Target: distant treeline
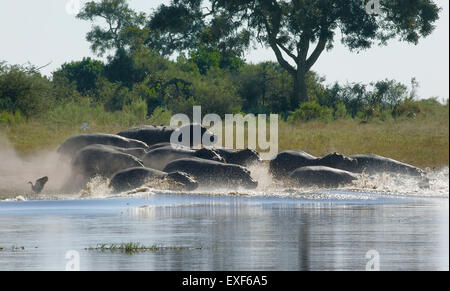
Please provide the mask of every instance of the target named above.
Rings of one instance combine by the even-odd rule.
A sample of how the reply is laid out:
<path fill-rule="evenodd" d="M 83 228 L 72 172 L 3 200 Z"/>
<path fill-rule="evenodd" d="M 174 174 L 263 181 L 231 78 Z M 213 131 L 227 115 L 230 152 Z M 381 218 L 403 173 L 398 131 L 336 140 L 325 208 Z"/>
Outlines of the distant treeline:
<path fill-rule="evenodd" d="M 275 62 L 266 62 L 250 65 L 237 57 L 226 59 L 217 51 L 209 49 L 203 49 L 187 57 L 180 57 L 174 62 L 155 53 L 147 51 L 131 54 L 123 52 L 105 62 L 89 58 L 64 64 L 49 77 L 42 75 L 37 68 L 31 65 L 26 66 L 10 65 L 0 62 L 0 124 L 10 124 L 20 122 L 30 118 L 48 118 L 50 114 L 68 110 L 73 114 L 78 111 L 81 116 L 85 110 L 100 110 L 106 112 L 128 112 L 139 120 L 144 120 L 154 114 L 168 116 L 172 113 L 181 113 L 192 114 L 193 105 L 201 105 L 204 114 L 213 113 L 221 115 L 232 113 L 275 113 L 292 122 L 298 121 L 321 120 L 327 122 L 337 119 L 356 119 L 367 122 L 374 118 L 380 120 L 396 118 L 415 118 L 422 111 L 421 104 L 442 105 L 435 99 L 418 101 L 417 91 L 418 83 L 413 79 L 408 86 L 393 80 L 384 80 L 369 84 L 356 83 L 327 85 L 324 78 L 311 71 L 307 76 L 308 102 L 303 103 L 297 108 L 292 108 L 292 79 L 288 73 Z"/>

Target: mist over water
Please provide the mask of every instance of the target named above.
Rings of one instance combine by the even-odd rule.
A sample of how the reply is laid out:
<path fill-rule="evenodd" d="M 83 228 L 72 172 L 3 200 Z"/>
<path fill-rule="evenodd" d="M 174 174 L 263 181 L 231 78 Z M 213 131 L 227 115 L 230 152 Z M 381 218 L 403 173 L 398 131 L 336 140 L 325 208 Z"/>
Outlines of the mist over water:
<path fill-rule="evenodd" d="M 8 194 L 27 195 L 32 193 L 31 186 L 27 183 L 30 181 L 33 183 L 38 179 L 45 176 L 49 176 L 49 181 L 45 186 L 44 193 L 58 193 L 59 191 L 70 176 L 70 169 L 69 164 L 62 161 L 56 151 L 49 150 L 38 152 L 32 155 L 25 157 L 19 156 L 9 141 L 4 136 L 0 135 L 0 194 Z"/>

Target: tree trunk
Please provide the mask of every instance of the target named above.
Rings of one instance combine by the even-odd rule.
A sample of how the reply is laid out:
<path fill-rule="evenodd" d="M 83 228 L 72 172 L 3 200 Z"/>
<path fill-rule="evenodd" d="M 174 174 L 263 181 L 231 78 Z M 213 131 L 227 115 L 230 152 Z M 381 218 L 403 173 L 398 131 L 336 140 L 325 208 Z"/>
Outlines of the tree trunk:
<path fill-rule="evenodd" d="M 291 104 L 291 105 L 294 110 L 298 108 L 301 103 L 309 101 L 308 100 L 306 82 L 306 72 L 303 70 L 297 70 L 295 75 L 294 73 L 293 78 L 294 87 L 293 96 Z"/>

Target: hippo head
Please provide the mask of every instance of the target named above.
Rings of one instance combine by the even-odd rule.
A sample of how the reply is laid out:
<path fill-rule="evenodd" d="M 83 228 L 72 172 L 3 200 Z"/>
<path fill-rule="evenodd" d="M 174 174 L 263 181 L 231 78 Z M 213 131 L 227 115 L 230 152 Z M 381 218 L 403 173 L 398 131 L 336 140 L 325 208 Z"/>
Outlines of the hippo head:
<path fill-rule="evenodd" d="M 213 133 L 208 130 L 203 126 L 199 124 L 191 124 L 189 125 L 183 126 L 178 129 L 181 134 L 178 137 L 178 143 L 183 145 L 187 147 L 194 147 L 198 145 L 199 143 L 194 141 L 194 133 L 199 132 L 200 132 L 200 144 L 203 144 L 203 141 L 207 141 L 207 145 L 211 145 L 216 138 L 216 137 Z M 183 135 L 189 135 L 190 139 L 190 145 L 185 144 L 181 144 L 184 139 Z"/>
<path fill-rule="evenodd" d="M 251 164 L 256 162 L 260 162 L 262 161 L 260 157 L 258 152 L 256 150 L 250 149 L 247 148 L 247 149 L 242 150 L 240 154 L 242 155 L 242 159 L 246 161 L 246 164 Z"/>
<path fill-rule="evenodd" d="M 245 168 L 240 166 L 236 166 L 236 167 L 231 173 L 231 180 L 239 181 L 239 186 L 241 186 L 245 188 L 246 189 L 254 189 L 258 187 L 258 182 L 251 177 L 251 174 L 249 170 Z"/>
<path fill-rule="evenodd" d="M 224 163 L 226 162 L 224 158 L 214 150 L 213 149 L 203 148 L 201 149 L 196 151 L 195 156 L 199 158 L 210 160 L 211 160 Z"/>
<path fill-rule="evenodd" d="M 326 156 L 320 159 L 320 165 L 338 169 L 339 169 L 347 171 L 355 171 L 358 165 L 358 163 L 356 159 L 350 158 L 338 153 L 334 153 Z"/>
<path fill-rule="evenodd" d="M 172 172 L 174 173 L 169 173 L 167 176 L 170 180 L 174 181 L 177 189 L 178 190 L 192 191 L 198 188 L 198 182 L 193 178 L 187 174 L 183 172 Z"/>

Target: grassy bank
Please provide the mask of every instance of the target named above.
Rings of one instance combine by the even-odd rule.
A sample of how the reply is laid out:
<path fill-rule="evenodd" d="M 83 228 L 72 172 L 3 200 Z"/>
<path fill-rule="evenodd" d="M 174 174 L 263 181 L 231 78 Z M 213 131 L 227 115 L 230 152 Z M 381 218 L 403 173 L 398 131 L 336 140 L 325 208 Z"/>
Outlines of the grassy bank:
<path fill-rule="evenodd" d="M 348 155 L 360 153 L 374 153 L 406 162 L 421 167 L 432 167 L 440 168 L 449 164 L 449 114 L 448 105 L 437 108 L 430 108 L 415 118 L 391 119 L 383 121 L 373 120 L 365 123 L 357 120 L 337 120 L 327 123 L 319 121 L 302 122 L 296 123 L 280 122 L 279 129 L 279 151 L 290 149 L 303 150 L 314 155 L 319 156 L 332 152 L 338 152 Z M 99 108 L 88 108 L 82 109 L 70 106 L 57 112 L 50 110 L 47 116 L 38 120 L 30 120 L 0 128 L 0 135 L 6 136 L 10 143 L 20 155 L 26 156 L 41 150 L 54 149 L 66 139 L 73 135 L 82 133 L 81 125 L 86 122 L 89 126 L 87 132 L 95 132 L 116 133 L 122 130 L 136 125 L 147 124 L 168 124 L 170 117 L 170 113 L 163 110 L 158 110 L 150 117 L 140 116 L 138 108 L 121 112 L 109 113 Z M 0 143 L 3 148 L 5 143 Z"/>

